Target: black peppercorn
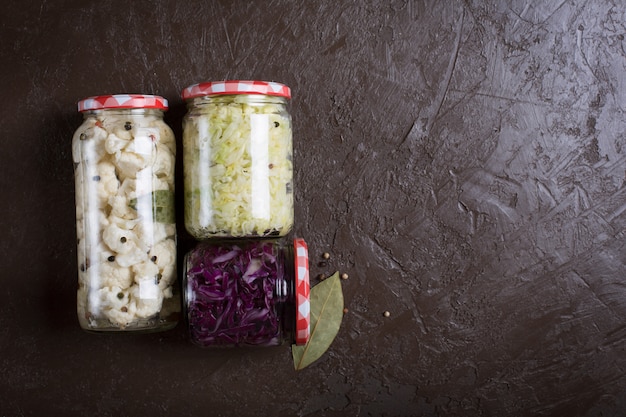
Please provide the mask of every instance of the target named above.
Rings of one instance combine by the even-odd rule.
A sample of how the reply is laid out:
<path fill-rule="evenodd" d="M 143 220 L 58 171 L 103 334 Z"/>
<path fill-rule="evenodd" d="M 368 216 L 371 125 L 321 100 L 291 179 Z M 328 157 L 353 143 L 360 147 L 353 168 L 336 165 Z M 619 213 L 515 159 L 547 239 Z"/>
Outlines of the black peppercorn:
<path fill-rule="evenodd" d="M 97 182 L 101 180 L 101 177 L 98 175 L 92 177 L 93 181 L 96 181 Z"/>
<path fill-rule="evenodd" d="M 126 237 L 121 237 L 120 240 L 121 243 L 126 243 L 127 239 Z"/>
<path fill-rule="evenodd" d="M 90 267 L 90 260 L 88 259 L 86 259 L 85 263 L 80 265 L 80 270 L 83 272 Z"/>
<path fill-rule="evenodd" d="M 117 295 L 118 300 L 119 299 L 123 299 L 124 298 L 124 294 L 121 292 L 120 291 Z"/>
<path fill-rule="evenodd" d="M 125 130 L 129 131 L 130 130 L 132 129 L 132 123 L 128 121 L 127 121 L 124 126 Z"/>
<path fill-rule="evenodd" d="M 114 262 L 115 260 L 115 256 L 112 255 L 110 256 L 106 259 L 110 262 Z"/>
<path fill-rule="evenodd" d="M 276 121 L 275 120 L 274 125 L 275 127 L 279 127 L 280 125 L 280 123 Z"/>
<path fill-rule="evenodd" d="M 152 256 L 151 259 L 152 262 L 155 263 L 156 263 L 157 260 L 157 256 Z"/>

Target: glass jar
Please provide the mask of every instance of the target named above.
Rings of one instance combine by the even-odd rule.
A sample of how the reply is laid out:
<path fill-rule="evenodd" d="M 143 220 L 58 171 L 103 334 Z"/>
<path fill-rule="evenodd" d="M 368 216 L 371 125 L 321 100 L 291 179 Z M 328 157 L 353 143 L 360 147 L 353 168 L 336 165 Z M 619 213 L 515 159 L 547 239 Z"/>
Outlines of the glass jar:
<path fill-rule="evenodd" d="M 77 104 L 85 120 L 73 135 L 72 152 L 74 162 L 77 233 L 78 278 L 77 306 L 79 323 L 84 330 L 101 331 L 157 331 L 174 327 L 180 315 L 180 299 L 176 275 L 176 234 L 174 208 L 174 189 L 175 139 L 172 131 L 163 120 L 163 114 L 167 109 L 167 101 L 162 97 L 146 95 L 110 95 L 86 98 Z"/>
<path fill-rule="evenodd" d="M 286 235 L 291 229 L 294 221 L 291 117 L 287 110 L 287 101 L 290 97 L 290 89 L 282 84 L 258 81 L 222 81 L 196 84 L 186 88 L 181 95 L 187 103 L 188 111 L 183 121 L 183 148 L 185 225 L 188 232 L 197 239 L 205 239 L 213 237 L 277 237 Z"/>
<path fill-rule="evenodd" d="M 183 279 L 183 302 L 191 342 L 202 347 L 274 346 L 289 342 L 304 345 L 309 338 L 309 282 L 308 249 L 304 240 L 297 238 L 288 244 L 270 240 L 247 241 L 243 240 L 215 243 L 209 241 L 201 242 L 185 256 Z"/>

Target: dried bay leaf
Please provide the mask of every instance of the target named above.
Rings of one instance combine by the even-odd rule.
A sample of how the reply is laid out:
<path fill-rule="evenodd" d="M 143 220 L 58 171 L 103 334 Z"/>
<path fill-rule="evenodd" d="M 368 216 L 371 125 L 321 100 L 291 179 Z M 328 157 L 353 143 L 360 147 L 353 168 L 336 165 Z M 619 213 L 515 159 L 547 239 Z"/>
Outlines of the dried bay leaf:
<path fill-rule="evenodd" d="M 308 342 L 302 346 L 292 345 L 292 353 L 295 369 L 299 370 L 303 369 L 321 357 L 331 345 L 339 330 L 344 313 L 343 311 L 344 303 L 342 288 L 338 271 L 331 276 L 310 289 L 310 319 L 311 333 Z"/>
<path fill-rule="evenodd" d="M 152 211 L 153 221 L 161 223 L 175 223 L 174 198 L 174 193 L 169 190 L 157 190 L 153 192 L 130 200 L 129 205 L 132 209 L 137 210 L 139 206 L 150 207 Z"/>

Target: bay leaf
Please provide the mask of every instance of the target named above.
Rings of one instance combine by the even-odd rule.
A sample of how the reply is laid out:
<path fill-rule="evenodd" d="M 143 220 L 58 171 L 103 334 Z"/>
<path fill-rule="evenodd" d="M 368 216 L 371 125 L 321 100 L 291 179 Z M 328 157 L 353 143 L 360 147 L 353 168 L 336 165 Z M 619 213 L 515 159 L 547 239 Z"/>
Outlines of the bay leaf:
<path fill-rule="evenodd" d="M 310 289 L 310 324 L 311 330 L 310 337 L 307 343 L 302 346 L 292 345 L 292 353 L 295 369 L 300 371 L 321 357 L 328 349 L 338 333 L 343 317 L 344 300 L 338 271 L 331 276 Z"/>
<path fill-rule="evenodd" d="M 171 190 L 156 190 L 154 192 L 140 196 L 129 201 L 129 206 L 135 210 L 137 210 L 138 206 L 151 207 L 152 211 L 153 221 L 161 223 L 175 223 L 174 194 Z"/>

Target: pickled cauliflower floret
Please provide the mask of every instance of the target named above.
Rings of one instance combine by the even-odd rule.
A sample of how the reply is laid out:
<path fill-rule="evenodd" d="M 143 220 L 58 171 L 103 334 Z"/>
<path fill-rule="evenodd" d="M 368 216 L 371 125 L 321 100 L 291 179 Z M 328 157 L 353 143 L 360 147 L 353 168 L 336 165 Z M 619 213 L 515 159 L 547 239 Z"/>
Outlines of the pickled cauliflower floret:
<path fill-rule="evenodd" d="M 169 151 L 161 150 L 157 150 L 156 159 L 153 168 L 154 175 L 158 178 L 164 178 L 168 183 L 171 188 L 172 184 L 169 183 L 174 180 L 169 174 L 172 170 L 175 161 L 173 155 Z"/>
<path fill-rule="evenodd" d="M 116 256 L 116 261 L 120 266 L 125 267 L 130 267 L 136 264 L 144 262 L 147 258 L 147 253 L 140 248 L 133 242 L 130 243 L 131 250 L 123 254 Z"/>
<path fill-rule="evenodd" d="M 105 141 L 105 149 L 107 153 L 112 154 L 118 154 L 123 148 L 127 146 L 129 139 L 123 139 L 113 133 L 110 133 Z"/>
<path fill-rule="evenodd" d="M 163 240 L 168 237 L 168 230 L 164 224 L 160 223 L 146 223 L 139 223 L 135 228 L 137 239 L 140 245 L 146 249 L 146 251 L 150 250 L 152 247 Z"/>
<path fill-rule="evenodd" d="M 154 279 L 147 279 L 139 282 L 138 285 L 133 286 L 131 290 L 131 295 L 136 304 L 137 310 L 136 314 L 140 317 L 145 318 L 152 316 L 160 310 L 163 302 L 163 292 L 158 287 Z"/>
<path fill-rule="evenodd" d="M 128 199 L 122 195 L 115 195 L 110 197 L 108 201 L 111 208 L 111 215 L 115 219 L 133 220 L 136 219 L 137 215 L 136 211 L 131 208 L 128 203 Z M 119 224 L 117 221 L 114 223 Z"/>
<path fill-rule="evenodd" d="M 127 289 L 133 284 L 133 277 L 131 273 L 131 269 L 128 267 L 122 267 L 111 262 L 101 264 L 100 271 L 103 283 L 106 287 L 117 287 L 121 289 Z"/>
<path fill-rule="evenodd" d="M 108 218 L 110 224 L 115 224 L 122 229 L 127 230 L 132 230 L 141 220 L 141 219 L 131 216 L 131 218 L 127 218 L 119 217 L 113 213 L 113 209 Z"/>
<path fill-rule="evenodd" d="M 150 280 L 155 281 L 157 276 L 159 273 L 159 268 L 154 262 L 148 261 L 131 266 L 134 273 L 136 283 L 140 283 L 145 280 Z"/>
<path fill-rule="evenodd" d="M 103 145 L 108 133 L 102 128 L 93 122 L 89 122 L 84 130 L 80 129 L 77 131 L 73 139 L 72 153 L 74 162 L 77 163 L 87 161 L 94 163 L 98 161 L 106 155 L 106 151 Z"/>
<path fill-rule="evenodd" d="M 116 136 L 116 137 L 125 141 L 129 141 L 133 138 L 132 127 L 131 130 L 128 130 L 124 127 L 118 127 L 120 126 L 113 128 L 113 132 L 112 134 Z"/>
<path fill-rule="evenodd" d="M 162 270 L 167 267 L 175 264 L 176 260 L 176 245 L 173 239 L 168 239 L 160 242 L 150 251 L 149 256 L 155 259 L 154 261 L 158 267 Z"/>
<path fill-rule="evenodd" d="M 123 290 L 115 285 L 111 287 L 104 287 L 97 291 L 98 296 L 100 301 L 100 306 L 106 309 L 110 308 L 115 309 L 119 309 L 129 303 L 129 290 Z"/>
<path fill-rule="evenodd" d="M 120 184 L 115 172 L 116 168 L 112 163 L 104 161 L 98 164 L 95 175 L 90 178 L 96 185 L 98 198 L 104 201 L 108 201 L 109 196 L 118 192 Z"/>
<path fill-rule="evenodd" d="M 105 317 L 120 328 L 124 328 L 128 326 L 137 319 L 137 310 L 135 302 L 129 302 L 118 309 L 114 309 L 114 308 L 103 310 L 103 313 Z"/>
<path fill-rule="evenodd" d="M 175 142 L 173 132 L 158 118 L 140 118 L 130 115 L 109 115 L 104 118 L 88 118 L 74 135 L 72 150 L 75 165 L 77 248 L 79 271 L 79 282 L 77 310 L 83 328 L 133 328 L 148 320 L 158 318 L 164 299 L 172 299 L 176 277 L 174 272 L 176 255 L 175 238 L 176 229 L 173 214 Z M 168 312 L 162 312 L 163 317 L 177 310 L 170 300 L 167 304 Z"/>
<path fill-rule="evenodd" d="M 120 254 L 125 254 L 131 252 L 136 246 L 136 237 L 133 232 L 121 228 L 114 223 L 112 223 L 105 227 L 102 236 L 104 243 L 112 250 Z"/>
<path fill-rule="evenodd" d="M 175 138 L 172 131 L 164 124 L 159 127 L 158 135 L 159 141 L 158 147 L 166 151 L 171 155 L 176 155 L 176 145 Z"/>
<path fill-rule="evenodd" d="M 166 288 L 175 280 L 176 256 L 176 246 L 174 240 L 170 239 L 159 242 L 150 252 L 149 254 L 151 261 L 153 258 L 161 277 L 160 281 L 158 284 L 160 288 Z"/>
<path fill-rule="evenodd" d="M 120 173 L 122 177 L 127 178 L 136 178 L 137 172 L 147 167 L 151 164 L 152 160 L 144 156 L 128 151 L 121 151 L 116 159 L 116 164 Z"/>

